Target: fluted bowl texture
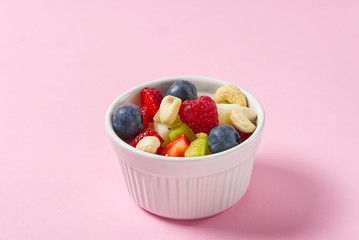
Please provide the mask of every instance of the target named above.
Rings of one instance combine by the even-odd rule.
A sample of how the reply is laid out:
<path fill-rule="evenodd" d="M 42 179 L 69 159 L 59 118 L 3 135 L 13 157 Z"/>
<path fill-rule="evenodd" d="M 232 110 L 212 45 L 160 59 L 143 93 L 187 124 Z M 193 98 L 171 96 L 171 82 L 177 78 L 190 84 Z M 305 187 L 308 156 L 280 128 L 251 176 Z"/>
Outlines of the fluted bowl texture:
<path fill-rule="evenodd" d="M 139 206 L 152 213 L 166 218 L 188 220 L 210 217 L 226 210 L 236 203 L 246 193 L 250 180 L 256 151 L 260 143 L 263 130 L 265 117 L 263 108 L 258 100 L 246 90 L 238 86 L 246 96 L 249 107 L 257 113 L 257 128 L 250 138 L 233 148 L 222 152 L 201 157 L 184 158 L 180 157 L 167 157 L 143 152 L 129 145 L 118 137 L 112 127 L 112 115 L 119 106 L 126 103 L 133 103 L 141 106 L 140 91 L 145 87 L 154 87 L 158 89 L 164 94 L 171 84 L 176 80 L 186 80 L 192 82 L 197 88 L 198 96 L 207 95 L 213 98 L 215 91 L 228 82 L 212 78 L 195 76 L 178 76 L 148 82 L 131 89 L 120 96 L 110 105 L 105 118 L 105 127 L 119 161 L 129 194 Z"/>

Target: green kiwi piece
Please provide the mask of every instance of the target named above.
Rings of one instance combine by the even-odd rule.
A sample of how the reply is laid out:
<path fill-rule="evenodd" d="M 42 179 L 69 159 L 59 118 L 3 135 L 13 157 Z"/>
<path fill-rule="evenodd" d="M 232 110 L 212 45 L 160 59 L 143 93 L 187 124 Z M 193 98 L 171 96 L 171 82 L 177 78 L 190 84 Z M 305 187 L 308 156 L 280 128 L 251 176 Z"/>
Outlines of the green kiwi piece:
<path fill-rule="evenodd" d="M 194 157 L 203 156 L 209 154 L 210 154 L 210 152 L 208 146 L 208 137 L 207 135 L 203 133 L 200 133 L 195 136 L 199 137 L 193 141 L 190 145 L 185 152 L 185 157 Z"/>
<path fill-rule="evenodd" d="M 179 125 L 174 127 L 170 128 L 169 137 L 171 141 L 172 141 L 182 134 L 183 132 L 186 136 L 191 142 L 195 140 L 196 138 L 195 134 L 194 133 L 186 124 L 183 123 Z"/>

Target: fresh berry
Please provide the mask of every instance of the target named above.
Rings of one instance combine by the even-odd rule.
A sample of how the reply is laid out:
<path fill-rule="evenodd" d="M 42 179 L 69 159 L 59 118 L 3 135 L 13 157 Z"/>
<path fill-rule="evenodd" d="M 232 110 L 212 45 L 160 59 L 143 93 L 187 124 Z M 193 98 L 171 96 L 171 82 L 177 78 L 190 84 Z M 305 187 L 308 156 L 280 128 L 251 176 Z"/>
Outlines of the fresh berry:
<path fill-rule="evenodd" d="M 142 106 L 146 106 L 149 108 L 150 114 L 150 118 L 153 118 L 157 112 L 160 106 L 161 102 L 163 98 L 162 93 L 158 90 L 155 88 L 151 88 L 147 87 L 143 89 L 142 88 L 141 95 Z"/>
<path fill-rule="evenodd" d="M 182 101 L 183 102 L 186 100 L 194 100 L 198 98 L 197 95 L 197 90 L 194 84 L 191 83 L 187 81 L 182 80 L 178 80 L 174 82 L 167 91 L 165 95 L 171 95 L 180 98 Z"/>
<path fill-rule="evenodd" d="M 243 142 L 250 137 L 253 133 L 246 133 L 242 132 L 237 129 L 236 130 L 240 137 L 241 143 Z"/>
<path fill-rule="evenodd" d="M 157 137 L 160 141 L 161 145 L 164 141 L 162 138 L 155 130 L 149 128 L 143 131 L 132 140 L 129 144 L 134 147 L 136 147 L 139 141 L 143 139 L 144 137 L 151 136 Z"/>
<path fill-rule="evenodd" d="M 164 148 L 161 146 L 160 146 L 157 151 L 157 153 L 161 153 L 162 152 Z"/>
<path fill-rule="evenodd" d="M 214 128 L 210 131 L 208 139 L 208 145 L 211 152 L 212 153 L 216 153 L 224 151 L 233 147 L 241 143 L 240 138 L 240 137 L 236 130 L 232 127 L 228 125 L 223 125 Z"/>
<path fill-rule="evenodd" d="M 125 104 L 118 107 L 118 108 L 115 112 L 112 118 L 112 124 L 114 129 L 116 133 L 120 138 L 124 140 L 128 140 L 132 139 L 138 135 L 143 129 L 143 116 L 141 110 L 137 105 L 131 104 Z"/>
<path fill-rule="evenodd" d="M 150 113 L 151 115 L 149 108 L 147 106 L 143 106 L 141 109 L 143 116 L 144 125 L 143 129 L 149 128 L 148 127 L 148 123 L 153 121 L 152 120 Z"/>
<path fill-rule="evenodd" d="M 169 144 L 162 150 L 159 153 L 159 154 L 164 156 L 179 157 L 184 157 L 184 154 L 187 149 L 191 143 L 189 139 L 183 134 L 181 134 L 181 135 Z"/>
<path fill-rule="evenodd" d="M 188 125 L 192 129 L 194 133 L 198 133 L 202 132 L 208 134 L 209 134 L 210 130 L 218 125 L 218 114 L 216 105 L 214 101 L 208 96 L 201 96 L 198 100 L 187 101 L 183 102 L 180 109 L 179 114 L 181 121 Z"/>

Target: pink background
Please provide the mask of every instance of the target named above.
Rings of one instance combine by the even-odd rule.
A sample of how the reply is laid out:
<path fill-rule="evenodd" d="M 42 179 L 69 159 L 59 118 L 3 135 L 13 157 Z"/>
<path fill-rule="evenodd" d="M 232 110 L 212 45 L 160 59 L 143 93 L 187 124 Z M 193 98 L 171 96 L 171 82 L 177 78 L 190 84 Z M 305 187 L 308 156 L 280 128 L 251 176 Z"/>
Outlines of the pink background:
<path fill-rule="evenodd" d="M 359 93 L 359 1 L 299 1 L 119 1 L 114 0 L 94 1 L 40 1 L 0 1 L 0 240 L 119 239 L 308 239 L 359 239 L 359 212 L 358 114 Z M 117 160 L 110 146 L 104 127 L 105 112 L 112 101 L 127 89 L 150 80 L 177 75 L 196 75 L 213 77 L 235 83 L 251 92 L 263 103 L 267 118 L 263 140 L 257 155 L 250 187 L 244 197 L 232 208 L 216 217 L 197 221 L 176 221 L 160 218 L 141 210 L 128 195 Z"/>

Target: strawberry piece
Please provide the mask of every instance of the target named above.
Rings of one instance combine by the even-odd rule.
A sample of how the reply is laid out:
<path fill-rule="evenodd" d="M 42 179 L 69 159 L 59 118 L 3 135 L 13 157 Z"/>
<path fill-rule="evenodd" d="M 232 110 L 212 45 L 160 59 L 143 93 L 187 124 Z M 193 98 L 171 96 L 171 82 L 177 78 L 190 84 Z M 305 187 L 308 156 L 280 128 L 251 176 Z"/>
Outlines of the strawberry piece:
<path fill-rule="evenodd" d="M 209 134 L 210 130 L 217 126 L 218 126 L 218 113 L 216 104 L 213 99 L 208 96 L 201 96 L 199 99 L 190 101 L 188 100 L 182 103 L 181 108 L 180 106 L 179 114 L 181 121 L 188 125 L 196 134 L 201 132 L 204 133 Z"/>
<path fill-rule="evenodd" d="M 164 141 L 163 139 L 155 130 L 148 128 L 147 129 L 143 131 L 138 135 L 129 143 L 131 146 L 136 147 L 139 141 L 143 139 L 145 137 L 149 136 L 153 136 L 157 137 L 160 141 L 161 145 Z"/>
<path fill-rule="evenodd" d="M 187 149 L 191 143 L 189 139 L 182 133 L 179 137 L 174 140 L 163 149 L 160 151 L 158 151 L 159 154 L 164 156 L 179 157 L 184 157 L 184 154 Z"/>
<path fill-rule="evenodd" d="M 160 106 L 161 102 L 163 98 L 162 93 L 158 90 L 155 88 L 151 88 L 147 87 L 143 89 L 142 88 L 141 95 L 142 106 L 147 106 L 149 109 L 150 115 L 151 120 L 157 112 Z"/>
<path fill-rule="evenodd" d="M 148 127 L 148 123 L 153 121 L 153 120 L 150 115 L 151 115 L 149 108 L 147 106 L 143 106 L 141 109 L 143 116 L 143 122 L 144 124 L 143 129 L 149 128 Z"/>
<path fill-rule="evenodd" d="M 240 141 L 241 143 L 243 142 L 250 137 L 253 133 L 246 133 L 242 132 L 235 128 L 235 129 L 238 133 L 240 137 Z"/>
<path fill-rule="evenodd" d="M 164 148 L 161 146 L 160 146 L 157 151 L 158 154 L 162 152 Z"/>

